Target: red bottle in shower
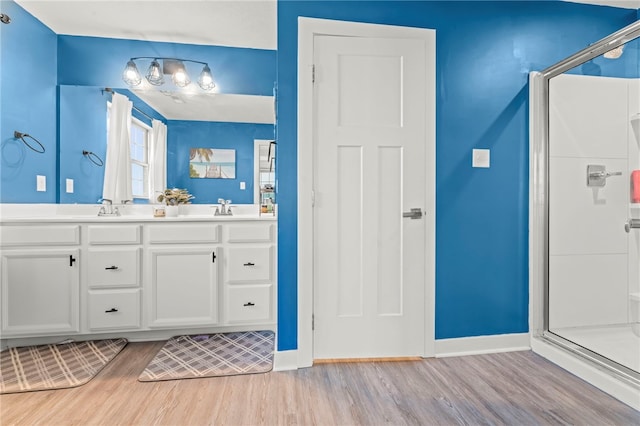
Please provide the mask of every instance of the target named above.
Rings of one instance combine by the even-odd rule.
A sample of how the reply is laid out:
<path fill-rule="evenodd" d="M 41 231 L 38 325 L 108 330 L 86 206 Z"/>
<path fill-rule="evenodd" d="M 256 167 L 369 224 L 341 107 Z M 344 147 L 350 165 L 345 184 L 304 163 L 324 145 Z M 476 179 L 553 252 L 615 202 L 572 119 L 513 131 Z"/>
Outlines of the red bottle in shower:
<path fill-rule="evenodd" d="M 640 170 L 634 170 L 631 174 L 631 203 L 640 203 Z"/>

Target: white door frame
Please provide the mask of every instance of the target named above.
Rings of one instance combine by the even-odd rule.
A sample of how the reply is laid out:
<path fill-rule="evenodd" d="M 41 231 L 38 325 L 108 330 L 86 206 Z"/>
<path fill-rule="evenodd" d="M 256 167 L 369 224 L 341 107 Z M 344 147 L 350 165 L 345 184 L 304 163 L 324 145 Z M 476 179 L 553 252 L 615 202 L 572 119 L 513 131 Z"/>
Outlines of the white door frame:
<path fill-rule="evenodd" d="M 314 54 L 314 36 L 320 35 L 417 39 L 426 40 L 427 60 L 427 92 L 425 126 L 426 132 L 426 162 L 425 227 L 426 231 L 425 264 L 425 340 L 424 357 L 435 356 L 435 165 L 435 30 L 298 17 L 298 129 L 297 138 L 298 220 L 297 224 L 298 246 L 298 338 L 297 363 L 298 367 L 310 367 L 313 363 L 313 334 L 312 325 L 313 303 L 314 257 L 313 206 L 312 208 L 314 164 L 314 119 L 312 74 Z"/>

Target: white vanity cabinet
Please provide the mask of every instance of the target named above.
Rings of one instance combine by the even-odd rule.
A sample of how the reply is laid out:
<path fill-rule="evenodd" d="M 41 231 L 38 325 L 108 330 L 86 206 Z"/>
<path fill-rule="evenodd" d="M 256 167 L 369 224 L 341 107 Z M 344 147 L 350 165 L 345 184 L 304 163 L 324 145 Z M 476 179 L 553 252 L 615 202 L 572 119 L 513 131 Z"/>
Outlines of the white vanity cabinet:
<path fill-rule="evenodd" d="M 43 226 L 13 225 L 1 225 L 0 230 L 1 264 L 0 268 L 1 330 L 2 337 L 72 334 L 79 332 L 79 298 L 80 294 L 79 261 L 80 227 L 76 225 Z"/>
<path fill-rule="evenodd" d="M 276 293 L 275 279 L 276 275 L 275 248 L 275 227 L 273 223 L 265 222 L 261 223 L 244 223 L 230 224 L 225 228 L 226 236 L 224 300 L 225 324 L 269 323 L 274 321 Z"/>
<path fill-rule="evenodd" d="M 218 268 L 222 251 L 219 245 L 219 226 L 213 223 L 193 224 L 188 223 L 174 224 L 163 224 L 147 225 L 149 247 L 147 251 L 147 290 L 148 326 L 154 328 L 171 328 L 189 326 L 211 326 L 218 323 Z"/>
<path fill-rule="evenodd" d="M 158 340 L 181 334 L 250 330 L 275 330 L 277 281 L 276 266 L 276 219 L 250 218 L 191 218 L 187 216 L 167 219 L 125 217 L 111 218 L 93 217 L 77 221 L 73 217 L 48 220 L 25 219 L 3 220 L 0 226 L 0 341 L 23 340 L 9 345 L 35 344 L 43 340 L 92 339 L 105 335 L 125 337 L 131 340 Z"/>
<path fill-rule="evenodd" d="M 138 224 L 117 224 L 115 225 L 87 225 L 87 246 L 85 260 L 87 294 L 86 313 L 86 324 L 89 331 L 93 332 L 128 329 L 138 329 L 141 325 L 141 257 L 142 246 L 141 233 L 142 226 Z"/>

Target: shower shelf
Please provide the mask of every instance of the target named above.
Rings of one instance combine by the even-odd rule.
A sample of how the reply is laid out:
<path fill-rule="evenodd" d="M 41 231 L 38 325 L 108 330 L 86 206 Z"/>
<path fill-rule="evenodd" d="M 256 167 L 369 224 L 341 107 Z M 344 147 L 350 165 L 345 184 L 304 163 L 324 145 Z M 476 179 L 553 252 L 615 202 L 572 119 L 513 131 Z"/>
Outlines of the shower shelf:
<path fill-rule="evenodd" d="M 640 209 L 640 203 L 630 203 L 630 208 L 633 209 Z"/>

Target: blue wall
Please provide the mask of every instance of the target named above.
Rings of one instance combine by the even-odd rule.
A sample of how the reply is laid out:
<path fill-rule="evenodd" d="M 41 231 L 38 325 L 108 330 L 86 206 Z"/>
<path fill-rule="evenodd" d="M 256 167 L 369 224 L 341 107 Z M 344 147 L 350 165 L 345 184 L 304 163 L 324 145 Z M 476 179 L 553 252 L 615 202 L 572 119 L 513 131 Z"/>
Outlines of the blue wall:
<path fill-rule="evenodd" d="M 195 196 L 194 203 L 217 203 L 218 198 L 228 199 L 237 204 L 254 204 L 253 182 L 254 178 L 254 139 L 266 139 L 270 140 L 274 138 L 274 126 L 269 124 L 260 124 L 181 121 L 168 121 L 167 150 L 167 161 L 168 165 L 167 180 L 169 187 L 189 188 L 190 192 Z M 189 179 L 189 148 L 203 148 L 236 149 L 236 179 Z M 240 181 L 246 182 L 246 190 L 240 190 Z"/>
<path fill-rule="evenodd" d="M 278 257 L 289 260 L 278 267 L 279 303 L 279 350 L 297 348 L 297 236 L 296 232 L 297 192 L 297 21 L 300 16 L 419 27 L 436 29 L 436 82 L 437 86 L 436 189 L 436 339 L 527 332 L 528 326 L 528 73 L 549 66 L 635 20 L 637 11 L 562 2 L 531 2 L 313 1 L 282 1 L 278 1 L 278 93 L 277 116 L 279 202 Z M 491 148 L 492 167 L 488 169 L 471 169 L 472 148 Z"/>
<path fill-rule="evenodd" d="M 126 62 L 132 57 L 147 56 L 157 56 L 193 59 L 208 63 L 212 71 L 219 93 L 272 96 L 276 74 L 276 52 L 271 50 L 237 48 L 220 46 L 211 46 L 131 40 L 60 35 L 58 39 L 58 84 L 73 85 L 107 86 L 117 88 L 126 87 L 121 78 Z"/>
<path fill-rule="evenodd" d="M 297 345 L 297 167 L 297 92 L 297 17 L 306 16 L 437 29 L 437 133 L 436 338 L 443 338 L 523 332 L 527 330 L 527 265 L 528 181 L 527 72 L 545 68 L 639 18 L 637 11 L 559 2 L 518 2 L 326 1 L 278 1 L 277 75 L 275 52 L 240 49 L 66 36 L 57 36 L 12 2 L 3 0 L 1 8 L 15 20 L 11 25 L 0 25 L 1 94 L 0 140 L 2 144 L 0 202 L 54 202 L 56 182 L 68 176 L 56 171 L 56 84 L 123 87 L 120 77 L 125 61 L 132 56 L 155 55 L 197 57 L 209 62 L 222 93 L 272 95 L 273 81 L 277 80 L 279 245 L 278 344 L 280 350 L 295 349 Z M 38 136 L 48 148 L 45 155 L 26 152 L 11 139 L 15 129 Z M 492 148 L 492 168 L 471 169 L 471 148 Z M 46 174 L 50 190 L 45 193 L 35 193 L 35 174 Z M 76 151 L 84 145 L 60 153 L 68 161 L 79 161 Z M 179 149 L 188 148 L 177 142 L 170 155 L 177 159 Z M 24 84 L 23 77 L 33 75 L 32 83 Z M 251 137 L 270 139 L 271 135 L 257 136 L 257 129 Z"/>
<path fill-rule="evenodd" d="M 0 92 L 0 202 L 22 203 L 50 203 L 56 201 L 57 176 L 56 169 L 57 146 L 56 141 L 56 78 L 57 56 L 56 35 L 45 26 L 13 2 L 3 1 L 1 5 L 2 11 L 12 18 L 12 24 L 0 24 L 0 65 L 1 69 Z M 45 146 L 45 154 L 39 154 L 30 150 L 20 141 L 14 138 L 14 131 L 31 134 Z M 44 175 L 47 179 L 47 192 L 36 192 L 36 175 Z"/>

